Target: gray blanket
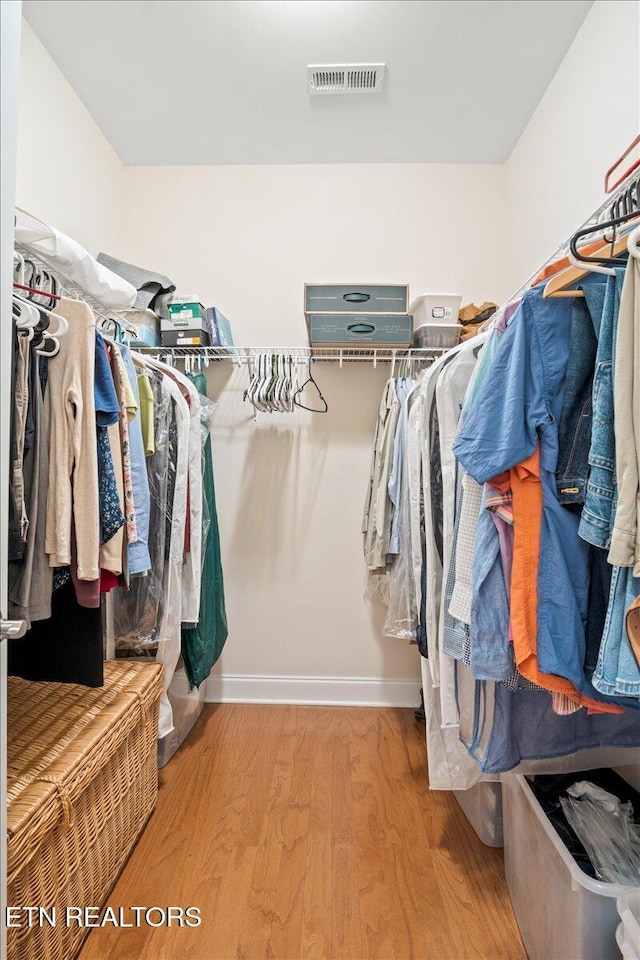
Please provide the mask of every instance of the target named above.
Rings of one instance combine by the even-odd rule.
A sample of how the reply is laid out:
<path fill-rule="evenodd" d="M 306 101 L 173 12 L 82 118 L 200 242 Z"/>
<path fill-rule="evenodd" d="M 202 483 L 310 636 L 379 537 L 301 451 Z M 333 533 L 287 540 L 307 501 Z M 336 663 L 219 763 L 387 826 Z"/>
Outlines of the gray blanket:
<path fill-rule="evenodd" d="M 167 277 L 158 273 L 121 261 L 104 253 L 99 253 L 97 258 L 98 262 L 129 282 L 137 289 L 138 294 L 133 308 L 141 310 L 150 309 L 160 316 L 168 317 L 168 303 L 173 293 L 176 289 L 176 285 Z"/>

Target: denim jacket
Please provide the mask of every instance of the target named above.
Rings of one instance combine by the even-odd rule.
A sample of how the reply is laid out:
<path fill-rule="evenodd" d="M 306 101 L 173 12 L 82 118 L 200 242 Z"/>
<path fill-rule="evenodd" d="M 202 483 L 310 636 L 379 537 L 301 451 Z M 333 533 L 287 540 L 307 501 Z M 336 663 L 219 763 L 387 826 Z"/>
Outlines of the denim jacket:
<path fill-rule="evenodd" d="M 592 390 L 599 331 L 605 295 L 605 283 L 600 282 L 583 285 L 584 298 L 575 298 L 572 311 L 569 354 L 564 390 L 564 398 L 559 424 L 559 451 L 556 475 L 558 499 L 564 505 L 585 503 L 589 473 L 588 461 L 592 431 Z"/>
<path fill-rule="evenodd" d="M 614 404 L 613 393 L 616 333 L 621 291 L 624 278 L 624 269 L 616 268 L 616 274 L 607 278 L 593 385 L 593 424 L 589 457 L 590 471 L 586 497 L 579 528 L 580 538 L 596 546 L 608 549 L 615 515 L 616 489 L 614 419 Z"/>

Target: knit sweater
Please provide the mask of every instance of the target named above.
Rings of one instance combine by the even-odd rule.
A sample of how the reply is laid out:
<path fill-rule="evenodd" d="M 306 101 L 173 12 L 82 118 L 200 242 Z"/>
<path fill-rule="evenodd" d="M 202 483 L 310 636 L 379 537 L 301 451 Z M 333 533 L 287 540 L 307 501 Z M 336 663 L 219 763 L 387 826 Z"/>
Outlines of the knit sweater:
<path fill-rule="evenodd" d="M 71 563 L 71 530 L 75 529 L 78 577 L 83 580 L 96 580 L 99 576 L 99 509 L 96 422 L 94 397 L 95 321 L 91 308 L 84 302 L 62 298 L 55 311 L 67 320 L 70 329 L 60 339 L 60 352 L 49 361 L 47 386 L 45 398 L 45 418 L 50 435 L 49 484 L 47 497 L 45 549 L 52 567 L 67 565 Z"/>

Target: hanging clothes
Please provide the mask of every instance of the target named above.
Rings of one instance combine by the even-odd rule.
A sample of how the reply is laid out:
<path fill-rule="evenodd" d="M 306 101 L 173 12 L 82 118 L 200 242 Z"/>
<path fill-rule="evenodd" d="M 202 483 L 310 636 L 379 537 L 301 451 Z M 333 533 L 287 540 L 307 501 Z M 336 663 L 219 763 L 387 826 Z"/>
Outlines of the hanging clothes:
<path fill-rule="evenodd" d="M 20 676 L 27 680 L 73 683 L 94 687 L 101 686 L 103 682 L 103 643 L 101 610 L 81 606 L 77 601 L 72 579 L 68 579 L 59 590 L 54 590 L 51 600 L 51 618 L 33 623 L 29 631 L 19 640 L 8 645 L 8 671 L 10 675 Z"/>
<path fill-rule="evenodd" d="M 635 653 L 640 582 L 634 572 L 636 465 L 631 410 L 635 387 L 634 338 L 636 263 L 616 268 L 613 276 L 592 275 L 580 281 L 579 298 L 545 299 L 542 286 L 532 288 L 496 314 L 490 331 L 449 351 L 429 367 L 404 414 L 388 383 L 382 400 L 374 451 L 372 477 L 384 462 L 385 419 L 394 402 L 400 409 L 396 419 L 407 431 L 405 459 L 410 578 L 413 604 L 388 609 L 388 617 L 399 623 L 398 610 L 411 610 L 421 654 L 430 783 L 437 789 L 465 789 L 482 777 L 494 777 L 507 770 L 551 770 L 556 762 L 577 770 L 582 756 L 595 757 L 604 743 L 622 763 L 628 750 L 640 747 L 640 660 Z M 385 557 L 383 600 L 401 583 L 403 551 Z M 619 396 L 626 482 L 619 486 L 614 409 Z M 393 490 L 384 517 L 392 533 L 405 517 Z"/>
<path fill-rule="evenodd" d="M 387 384 L 379 408 L 369 482 L 365 500 L 362 529 L 366 564 L 371 572 L 385 567 L 390 537 L 392 509 L 388 488 L 392 464 L 395 434 L 400 404 L 395 379 L 390 379 Z"/>
<path fill-rule="evenodd" d="M 182 656 L 190 685 L 198 687 L 207 677 L 220 656 L 228 635 L 220 543 L 215 494 L 210 424 L 210 413 L 203 403 L 204 436 L 203 461 L 203 503 L 206 510 L 206 531 L 202 537 L 203 551 L 199 621 L 195 627 L 183 627 L 181 648 Z M 203 399 L 207 397 L 206 378 L 201 373 L 189 378 Z"/>
<path fill-rule="evenodd" d="M 151 566 L 148 543 L 150 498 L 139 409 L 138 384 L 136 372 L 129 348 L 123 344 L 119 347 L 128 382 L 131 401 L 128 429 L 132 482 L 131 487 L 135 514 L 136 538 L 129 542 L 127 554 L 127 564 L 129 576 L 146 574 Z"/>
<path fill-rule="evenodd" d="M 56 308 L 57 312 L 69 322 L 69 330 L 61 340 L 59 354 L 49 363 L 45 405 L 45 418 L 49 435 L 49 484 L 46 508 L 47 521 L 45 546 L 51 567 L 71 564 L 71 539 L 72 525 L 76 535 L 78 573 L 79 579 L 92 581 L 99 579 L 99 526 L 96 522 L 99 513 L 98 492 L 96 419 L 94 393 L 95 345 L 95 320 L 92 310 L 86 303 L 62 298 Z"/>
<path fill-rule="evenodd" d="M 43 532 L 44 502 L 47 487 L 42 485 L 40 474 L 42 462 L 41 447 L 46 449 L 46 438 L 44 434 L 42 390 L 38 373 L 38 358 L 33 347 L 23 337 L 19 346 L 29 346 L 28 352 L 20 354 L 20 364 L 24 364 L 24 383 L 26 388 L 22 397 L 22 404 L 16 403 L 17 418 L 24 420 L 25 427 L 11 430 L 12 438 L 16 438 L 16 454 L 17 450 L 17 434 L 21 434 L 21 452 L 14 460 L 11 490 L 15 491 L 15 482 L 17 467 L 20 462 L 21 511 L 27 520 L 24 530 L 24 537 L 19 533 L 20 551 L 9 556 L 8 575 L 8 609 L 10 618 L 28 620 L 34 571 L 34 563 L 39 570 L 38 547 L 44 556 Z M 51 577 L 45 569 L 44 578 L 50 585 Z M 49 563 L 42 563 L 47 569 Z M 26 428 L 27 421 L 31 427 Z M 46 616 L 50 615 L 47 608 Z"/>
<path fill-rule="evenodd" d="M 147 576 L 131 578 L 129 590 L 117 590 L 110 599 L 112 612 L 116 656 L 120 658 L 157 658 L 164 602 L 165 552 L 169 462 L 169 433 L 173 402 L 160 373 L 145 367 L 143 376 L 148 380 L 153 399 L 150 409 L 153 418 L 154 452 L 145 459 L 150 494 L 149 529 L 149 547 L 151 566 Z"/>
<path fill-rule="evenodd" d="M 24 639 L 10 647 L 10 670 L 27 678 L 100 685 L 105 646 L 109 655 L 159 660 L 165 667 L 160 717 L 160 737 L 172 731 L 173 721 L 167 690 L 180 659 L 181 647 L 191 684 L 202 685 L 228 638 L 209 432 L 211 409 L 203 377 L 191 378 L 156 360 L 132 354 L 123 337 L 124 324 L 97 314 L 116 338 L 99 333 L 92 307 L 83 300 L 66 298 L 54 273 L 39 267 L 34 251 L 14 258 L 14 279 L 21 292 L 28 286 L 29 300 L 14 292 L 14 406 L 11 419 L 10 534 L 9 602 L 11 615 L 28 620 L 30 627 Z M 117 298 L 130 286 L 92 258 L 75 266 L 66 262 L 87 252 L 53 230 L 44 246 L 75 281 L 84 276 L 93 291 Z M 36 250 L 36 239 L 23 231 L 21 238 Z M 103 637 L 103 610 L 108 633 Z"/>
<path fill-rule="evenodd" d="M 618 500 L 608 557 L 609 564 L 621 567 L 632 567 L 633 578 L 640 578 L 640 287 L 640 260 L 632 255 L 625 273 L 619 309 L 618 330 L 615 351 L 614 408 L 614 433 L 616 456 L 616 472 L 619 479 Z"/>

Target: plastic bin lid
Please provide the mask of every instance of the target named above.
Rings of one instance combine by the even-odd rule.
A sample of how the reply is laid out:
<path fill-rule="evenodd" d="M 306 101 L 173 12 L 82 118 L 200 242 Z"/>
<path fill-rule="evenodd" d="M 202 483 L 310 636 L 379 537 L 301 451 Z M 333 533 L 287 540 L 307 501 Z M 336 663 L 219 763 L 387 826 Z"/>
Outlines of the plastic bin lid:
<path fill-rule="evenodd" d="M 461 331 L 462 326 L 458 321 L 444 322 L 434 320 L 432 321 L 426 321 L 419 324 L 414 330 L 414 334 L 422 330 L 429 330 L 433 329 L 438 331 L 455 330 Z"/>
<path fill-rule="evenodd" d="M 420 302 L 425 299 L 431 299 L 435 298 L 438 299 L 445 298 L 462 299 L 462 295 L 460 294 L 448 292 L 437 292 L 435 293 L 424 293 L 419 295 L 414 299 L 413 303 Z"/>

